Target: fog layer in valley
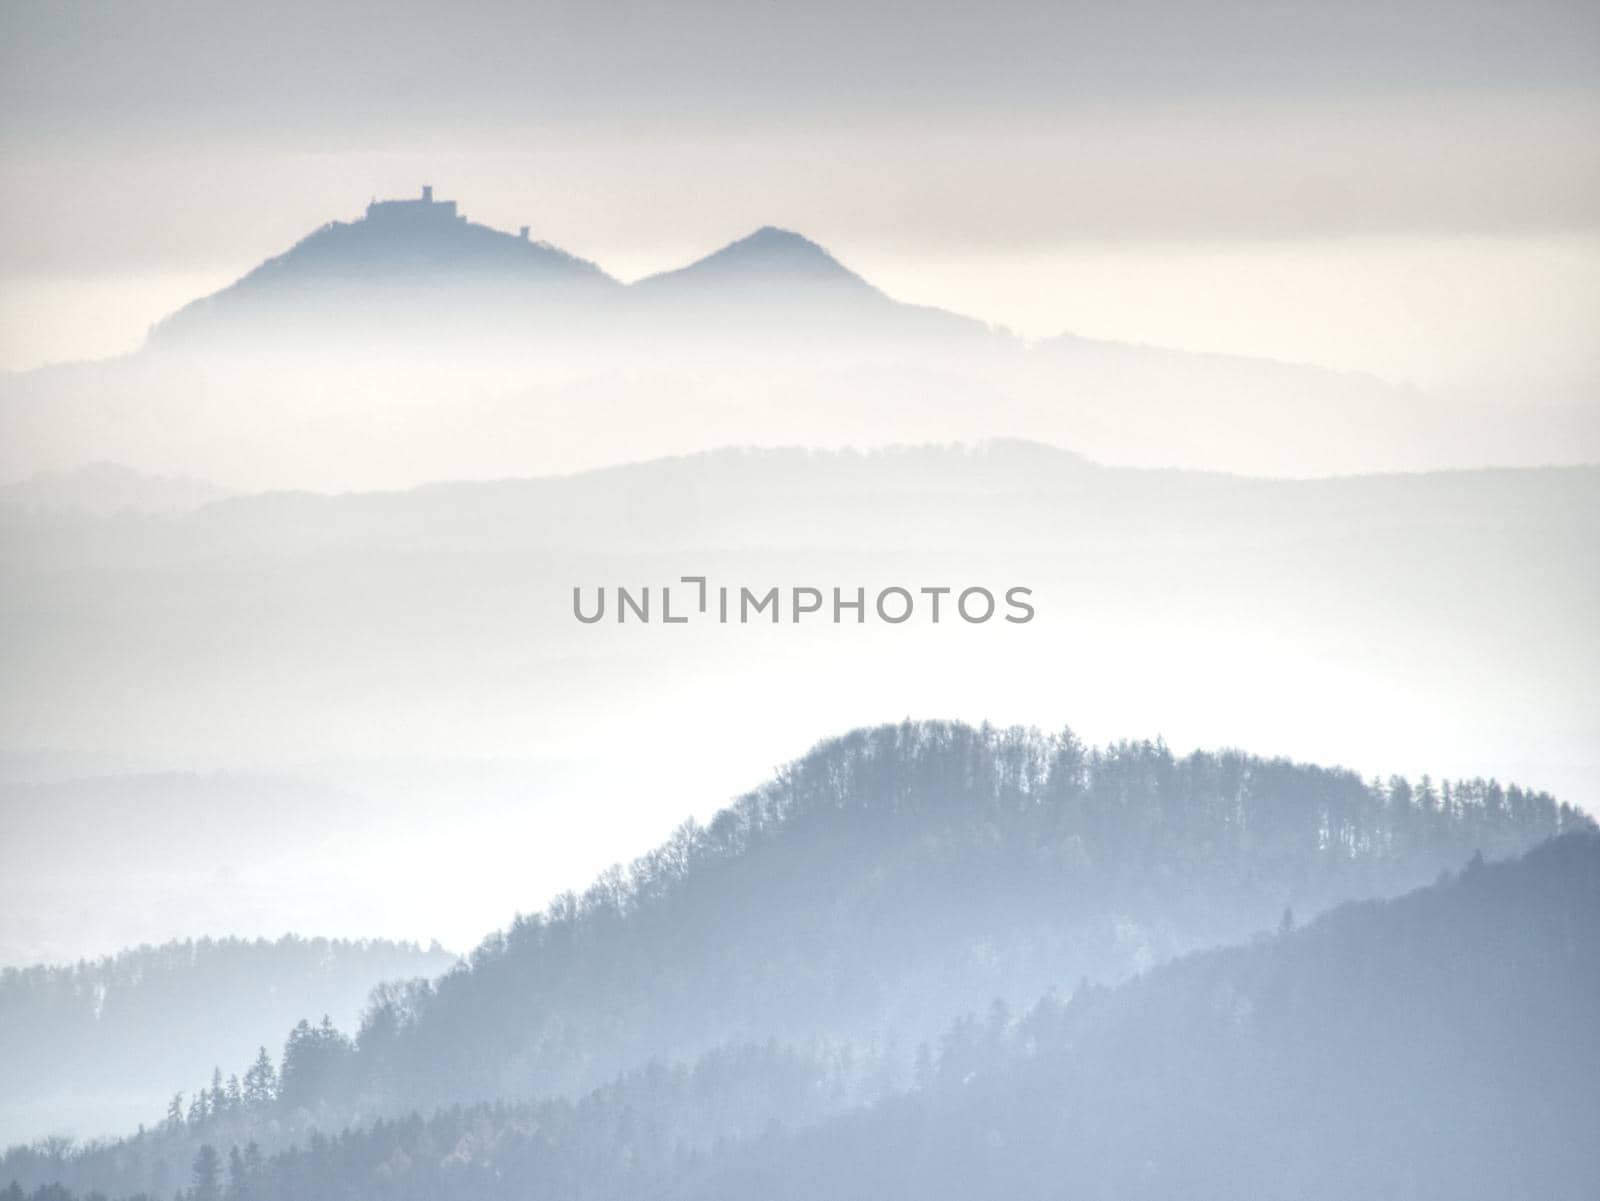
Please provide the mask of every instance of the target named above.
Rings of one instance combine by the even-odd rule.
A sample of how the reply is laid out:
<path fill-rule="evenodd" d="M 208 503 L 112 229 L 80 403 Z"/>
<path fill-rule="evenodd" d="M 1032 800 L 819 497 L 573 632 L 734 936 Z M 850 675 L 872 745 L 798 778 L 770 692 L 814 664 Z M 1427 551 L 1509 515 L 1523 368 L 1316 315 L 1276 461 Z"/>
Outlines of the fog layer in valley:
<path fill-rule="evenodd" d="M 1592 807 L 1600 787 L 1594 680 L 1600 667 L 1600 584 L 1589 548 L 1600 485 L 1595 469 L 1468 472 L 1297 482 L 1107 468 L 1044 446 L 993 445 L 873 453 L 723 452 L 571 476 L 332 496 L 280 493 L 108 516 L 16 504 L 4 509 L 5 803 L 6 956 L 59 959 L 183 933 L 278 934 L 282 927 L 472 944 L 484 931 L 736 793 L 803 749 L 815 729 L 971 710 L 980 687 L 990 719 L 1053 726 L 1064 712 L 1092 739 L 1155 728 L 1176 745 L 1261 745 L 1373 775 L 1498 776 Z M 682 614 L 696 594 L 682 576 L 782 596 L 781 620 L 662 622 L 663 587 Z M 987 587 L 1001 603 L 989 623 L 961 621 L 949 595 L 937 624 L 921 587 Z M 890 586 L 916 593 L 918 613 L 900 625 L 879 618 L 873 600 Z M 653 621 L 617 620 L 616 586 L 654 593 Z M 868 597 L 864 620 L 832 621 L 832 589 Z M 1033 621 L 1005 622 L 1004 592 L 1030 587 Z M 574 588 L 590 613 L 601 588 L 611 596 L 605 621 L 588 626 L 573 616 Z M 816 587 L 826 607 L 794 621 L 794 588 Z M 420 873 L 449 884 L 423 893 L 405 884 Z M 151 504 L 173 485 L 150 481 Z"/>

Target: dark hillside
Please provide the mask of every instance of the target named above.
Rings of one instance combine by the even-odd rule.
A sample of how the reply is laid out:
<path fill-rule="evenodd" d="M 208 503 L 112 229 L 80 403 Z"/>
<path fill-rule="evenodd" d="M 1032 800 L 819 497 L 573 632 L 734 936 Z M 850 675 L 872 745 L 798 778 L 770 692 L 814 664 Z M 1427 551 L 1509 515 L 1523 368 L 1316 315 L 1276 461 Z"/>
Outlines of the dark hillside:
<path fill-rule="evenodd" d="M 875 1061 L 821 1049 L 726 1047 L 685 1066 L 647 1065 L 578 1100 L 457 1108 L 301 1139 L 293 1150 L 270 1157 L 229 1142 L 225 1124 L 182 1140 L 167 1131 L 73 1158 L 43 1148 L 11 1153 L 0 1170 L 24 1182 L 105 1180 L 108 1166 L 160 1154 L 165 1187 L 186 1179 L 186 1166 L 237 1160 L 224 1185 L 184 1195 L 245 1201 L 338 1197 L 353 1201 L 492 1201 L 533 1195 L 565 1201 L 657 1199 L 812 1201 L 914 1197 L 945 1201 L 1000 1197 L 1415 1199 L 1587 1198 L 1600 1170 L 1600 1091 L 1593 1086 L 1600 1061 L 1600 837 L 1587 830 L 1549 841 L 1517 861 L 1487 864 L 1475 857 L 1463 872 L 1396 900 L 1349 903 L 1305 927 L 1179 960 L 1114 989 L 1085 985 L 1064 1001 L 1052 993 L 1016 1020 L 997 1002 L 983 1019 L 964 1017 L 919 1051 L 909 1088 Z M 32 1201 L 69 1201 L 45 1192 Z"/>

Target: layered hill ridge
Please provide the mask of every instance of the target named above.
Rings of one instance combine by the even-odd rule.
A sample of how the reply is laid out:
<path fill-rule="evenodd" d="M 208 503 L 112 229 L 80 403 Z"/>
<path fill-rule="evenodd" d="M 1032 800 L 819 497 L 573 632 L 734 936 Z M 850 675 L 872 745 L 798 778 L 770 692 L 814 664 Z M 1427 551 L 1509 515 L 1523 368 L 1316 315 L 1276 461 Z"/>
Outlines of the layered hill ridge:
<path fill-rule="evenodd" d="M 131 513 L 171 513 L 191 511 L 229 495 L 229 490 L 203 480 L 154 476 L 114 463 L 100 462 L 69 470 L 39 473 L 15 484 L 0 486 L 0 511 L 105 517 Z"/>
<path fill-rule="evenodd" d="M 487 941 L 461 970 L 368 1013 L 351 1083 L 376 1075 L 412 1098 L 511 1096 L 579 1089 L 652 1054 L 680 1058 L 727 1039 L 923 1037 L 950 1015 L 1000 997 L 1018 1003 L 1086 977 L 1108 981 L 1202 945 L 1238 940 L 1274 924 L 1287 906 L 1308 915 L 1353 897 L 1394 895 L 1475 854 L 1510 855 L 1571 828 L 1592 828 L 1586 816 L 1545 796 L 1478 782 L 1440 794 L 1432 785 L 1374 788 L 1352 774 L 1229 752 L 1177 758 L 1160 743 L 1128 743 L 1090 751 L 1073 736 L 929 722 L 858 731 L 822 745 L 701 827 L 689 822 L 659 849 Z"/>
<path fill-rule="evenodd" d="M 918 1091 L 805 1131 L 724 1147 L 703 1167 L 667 1169 L 678 1189 L 654 1188 L 653 1195 L 730 1201 L 757 1195 L 783 1201 L 914 1196 L 939 1201 L 999 1195 L 1023 1201 L 1073 1195 L 1182 1200 L 1245 1197 L 1493 1199 L 1517 1195 L 1576 1201 L 1589 1195 L 1600 1172 L 1600 1148 L 1589 1134 L 1600 1119 L 1594 1072 L 1600 1064 L 1600 839 L 1590 830 L 1552 840 L 1510 863 L 1481 864 L 1396 900 L 1344 905 L 1303 930 L 1282 929 L 1276 939 L 1187 957 L 1116 990 L 1086 989 L 1065 1002 L 1049 997 L 1016 1022 L 963 1023 L 951 1030 Z M 631 1195 L 613 1184 L 606 1196 Z"/>
<path fill-rule="evenodd" d="M 1071 736 L 933 722 L 871 728 L 824 744 L 702 826 L 690 821 L 654 851 L 488 939 L 462 967 L 432 984 L 396 990 L 371 1008 L 348 1058 L 336 1053 L 313 1074 L 323 1085 L 297 1104 L 397 1104 L 580 1092 L 651 1056 L 683 1059 L 725 1040 L 922 1038 L 954 1014 L 1002 996 L 1017 1004 L 1085 978 L 1111 980 L 1188 950 L 1275 926 L 1286 905 L 1306 916 L 1353 897 L 1393 895 L 1479 853 L 1507 856 L 1590 820 L 1547 796 L 1489 783 L 1372 787 L 1351 774 L 1228 752 L 1178 758 L 1158 743 L 1128 743 L 1091 751 Z"/>
<path fill-rule="evenodd" d="M 474 854 L 424 794 L 432 789 L 503 832 L 501 864 L 433 905 L 420 894 L 344 914 L 346 935 L 426 933 L 465 947 L 529 899 L 514 880 L 587 877 L 619 853 L 609 831 L 646 813 L 655 830 L 736 792 L 800 751 L 795 734 L 902 715 L 910 694 L 925 713 L 962 714 L 979 679 L 1015 721 L 1050 724 L 1061 711 L 1084 712 L 1097 739 L 1153 721 L 1183 745 L 1276 745 L 1306 761 L 1343 761 L 1367 771 L 1438 771 L 1518 780 L 1592 808 L 1597 798 L 1595 677 L 1599 646 L 1591 515 L 1600 510 L 1600 469 L 1508 471 L 1290 482 L 1108 468 L 1047 447 L 1002 444 L 871 453 L 728 451 L 557 477 L 435 484 L 406 492 L 238 496 L 187 512 L 91 517 L 0 508 L 2 648 L 17 700 L 8 718 L 36 744 L 161 754 L 173 769 L 240 768 L 289 755 L 308 794 L 328 797 L 326 820 L 359 812 L 422 860 L 440 837 Z M 181 868 L 175 846 L 248 870 L 257 851 L 194 841 L 193 824 L 152 807 L 142 827 L 108 784 L 16 789 L 15 817 L 0 845 L 0 908 L 12 908 L 11 936 L 43 943 L 54 915 L 92 893 L 152 918 L 120 941 L 167 937 L 180 906 L 208 903 L 205 887 L 159 892 L 117 856 L 42 875 L 36 864 L 79 822 L 146 837 Z M 603 626 L 585 630 L 573 619 L 573 588 L 651 587 L 652 617 L 687 569 L 729 588 L 856 587 L 1023 584 L 1035 589 L 1039 619 L 1019 628 L 915 621 L 857 633 L 825 613 L 777 625 L 617 623 L 615 594 Z M 388 776 L 416 779 L 417 763 L 331 781 L 304 759 L 391 752 L 404 728 L 408 755 L 435 761 L 404 809 Z M 593 766 L 510 765 L 492 789 L 452 757 L 464 752 L 518 760 L 531 733 L 593 754 Z M 219 779 L 211 803 L 248 829 L 283 802 Z M 557 813 L 571 844 L 558 849 L 531 830 Z M 726 679 L 784 679 L 784 689 L 727 688 Z M 107 771 L 92 764 L 58 770 L 57 780 Z M 299 908 L 291 925 L 315 929 L 316 913 Z M 507 845 L 535 840 L 515 865 Z M 349 877 L 322 864 L 330 889 Z M 309 809 L 292 831 L 316 831 Z M 96 681 L 91 709 L 79 681 Z M 624 728 L 631 753 L 613 753 Z"/>
<path fill-rule="evenodd" d="M 184 1075 L 198 1078 L 217 1064 L 246 1058 L 263 1041 L 278 1042 L 284 1029 L 306 1010 L 340 1015 L 346 1023 L 359 1015 L 372 987 L 387 978 L 437 975 L 455 959 L 444 950 L 377 940 L 359 942 L 289 936 L 274 941 L 208 938 L 141 947 L 71 965 L 0 968 L 0 1143 L 62 1128 L 95 1135 L 127 1129 L 159 1108 L 171 1094 L 152 1072 L 152 1064 L 185 1065 Z"/>
<path fill-rule="evenodd" d="M 435 200 L 427 187 L 419 199 L 374 201 L 356 221 L 332 221 L 215 294 L 194 301 L 152 328 L 146 348 L 175 353 L 246 352 L 250 342 L 263 340 L 284 350 L 310 349 L 329 337 L 454 339 L 539 342 L 559 331 L 563 353 L 604 333 L 590 325 L 623 323 L 627 337 L 650 340 L 660 324 L 678 340 L 696 336 L 736 342 L 727 329 L 706 330 L 701 323 L 715 318 L 747 333 L 760 329 L 769 338 L 824 334 L 853 339 L 963 329 L 981 333 L 982 324 L 939 311 L 899 304 L 799 233 L 767 226 L 685 266 L 624 285 L 593 263 L 531 237 L 526 226 L 516 236 L 468 221 L 452 201 Z M 862 319 L 877 319 L 874 328 L 861 329 Z"/>
<path fill-rule="evenodd" d="M 1591 408 L 1580 404 L 1529 405 L 1526 398 L 1456 403 L 1357 372 L 1076 337 L 1025 338 L 975 318 L 893 297 L 803 234 L 767 225 L 685 266 L 625 285 L 592 263 L 524 233 L 508 234 L 465 220 L 452 203 L 427 197 L 373 203 L 363 217 L 330 223 L 217 293 L 194 301 L 158 324 L 137 353 L 0 377 L 0 483 L 104 459 L 165 475 L 210 477 L 227 486 L 369 487 L 575 468 L 705 449 L 708 444 L 801 443 L 832 447 L 1009 436 L 1066 444 L 1107 461 L 1276 475 L 1586 462 L 1600 455 Z"/>
<path fill-rule="evenodd" d="M 1212 1195 L 1209 1173 L 1229 1163 L 1259 1196 L 1272 1181 L 1308 1196 L 1337 1196 L 1352 1181 L 1394 1182 L 1393 1161 L 1324 1160 L 1339 1129 L 1400 1132 L 1397 1085 L 1457 1096 L 1466 1110 L 1428 1103 L 1419 1126 L 1438 1135 L 1421 1156 L 1469 1153 L 1483 1134 L 1490 1086 L 1524 1094 L 1571 1049 L 1586 1063 L 1593 1033 L 1574 1017 L 1592 1009 L 1594 895 L 1600 862 L 1590 821 L 1548 798 L 1489 783 L 1367 786 L 1351 774 L 1228 752 L 1175 758 L 1157 743 L 1086 749 L 1072 738 L 926 722 L 859 731 L 823 745 L 702 827 L 689 822 L 657 850 L 487 941 L 465 965 L 437 981 L 381 989 L 354 1039 L 311 1021 L 293 1031 L 270 1087 L 246 1104 L 208 1095 L 199 1113 L 74 1158 L 54 1148 L 12 1153 L 0 1170 L 30 1185 L 58 1178 L 78 1188 L 171 1190 L 202 1145 L 303 1149 L 257 1172 L 264 1197 L 322 1194 L 339 1171 L 352 1196 L 496 1197 L 535 1186 L 558 1198 L 881 1196 L 914 1179 L 936 1197 L 971 1196 L 981 1180 L 1014 1181 L 1017 1197 L 1059 1178 L 1146 1182 L 1130 1196 Z M 1553 836 L 1562 840 L 1516 865 L 1482 867 L 1396 904 L 1349 907 L 1292 934 L 1316 910 L 1348 898 L 1400 893 L 1452 864 L 1521 851 Z M 1568 1064 L 1551 1097 L 1516 1123 L 1517 1137 L 1545 1147 L 1586 1116 Z M 1276 942 L 1155 966 L 1176 954 L 1277 927 Z M 496 1099 L 513 1102 L 374 1124 L 379 1115 Z M 1566 1183 L 1585 1161 L 1570 1141 L 1550 1180 Z M 1523 1046 L 1509 1034 L 1520 1006 L 1533 1057 L 1507 1076 Z M 1140 981 L 1112 992 L 1080 983 L 1152 968 Z M 1456 1185 L 1483 1166 L 1482 1148 L 1437 1180 Z M 868 1145 L 906 1150 L 873 1167 L 860 1158 Z M 310 1132 L 351 1127 L 335 1144 Z"/>

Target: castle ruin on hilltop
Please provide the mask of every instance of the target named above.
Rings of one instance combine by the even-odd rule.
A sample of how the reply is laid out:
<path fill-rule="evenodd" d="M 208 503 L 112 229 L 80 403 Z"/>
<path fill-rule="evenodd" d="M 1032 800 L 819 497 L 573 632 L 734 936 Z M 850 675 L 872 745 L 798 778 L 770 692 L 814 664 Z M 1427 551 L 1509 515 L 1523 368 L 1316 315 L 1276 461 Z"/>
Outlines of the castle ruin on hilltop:
<path fill-rule="evenodd" d="M 366 220 L 389 226 L 403 225 L 413 228 L 435 228 L 441 225 L 466 221 L 466 215 L 458 213 L 456 201 L 450 200 L 434 200 L 432 185 L 422 185 L 420 197 L 402 199 L 372 200 L 366 208 Z M 518 235 L 525 240 L 529 238 L 529 226 L 521 226 Z"/>

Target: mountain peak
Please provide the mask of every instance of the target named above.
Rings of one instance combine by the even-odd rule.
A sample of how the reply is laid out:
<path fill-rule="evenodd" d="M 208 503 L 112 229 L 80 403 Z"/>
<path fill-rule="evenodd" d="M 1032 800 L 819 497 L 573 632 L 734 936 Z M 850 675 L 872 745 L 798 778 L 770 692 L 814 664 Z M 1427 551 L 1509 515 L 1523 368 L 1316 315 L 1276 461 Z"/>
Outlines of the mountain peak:
<path fill-rule="evenodd" d="M 862 294 L 877 294 L 877 290 L 834 258 L 825 248 L 797 232 L 769 224 L 684 267 L 643 279 L 638 286 L 654 289 L 666 285 L 719 287 L 779 283 L 792 286 L 843 286 Z"/>
<path fill-rule="evenodd" d="M 304 321 L 314 332 L 366 316 L 380 327 L 397 320 L 435 321 L 440 311 L 486 303 L 505 311 L 508 304 L 588 298 L 620 285 L 594 264 L 531 237 L 528 225 L 513 234 L 470 221 L 453 200 L 437 200 L 427 184 L 416 197 L 372 200 L 358 219 L 327 223 L 216 294 L 191 303 L 154 328 L 151 341 L 167 344 L 224 333 L 281 333 L 285 322 Z"/>
<path fill-rule="evenodd" d="M 468 220 L 453 200 L 435 200 L 432 187 L 424 184 L 419 197 L 371 200 L 362 217 L 350 222 L 330 222 L 245 276 L 242 285 L 295 275 L 345 278 L 399 274 L 490 274 L 511 277 L 574 277 L 611 282 L 598 267 L 530 236 L 529 225 L 512 234 Z"/>
<path fill-rule="evenodd" d="M 248 361 L 291 347 L 310 356 L 394 348 L 427 353 L 445 343 L 525 351 L 554 329 L 568 346 L 579 328 L 615 337 L 619 312 L 630 315 L 626 336 L 655 345 L 724 345 L 759 335 L 767 342 L 870 346 L 878 353 L 909 341 L 983 339 L 988 332 L 980 323 L 929 308 L 899 303 L 841 263 L 823 246 L 791 229 L 767 224 L 688 265 L 648 277 L 627 288 L 599 267 L 532 237 L 526 224 L 515 234 L 470 221 L 453 200 L 437 198 L 429 185 L 409 197 L 373 199 L 357 218 L 328 222 L 219 292 L 192 302 L 156 325 L 146 345 Z M 597 323 L 601 304 L 624 300 Z"/>
<path fill-rule="evenodd" d="M 797 232 L 776 226 L 767 225 L 724 248 L 723 252 L 736 251 L 743 253 L 773 253 L 799 256 L 810 260 L 829 263 L 841 270 L 845 270 L 824 248 Z"/>

